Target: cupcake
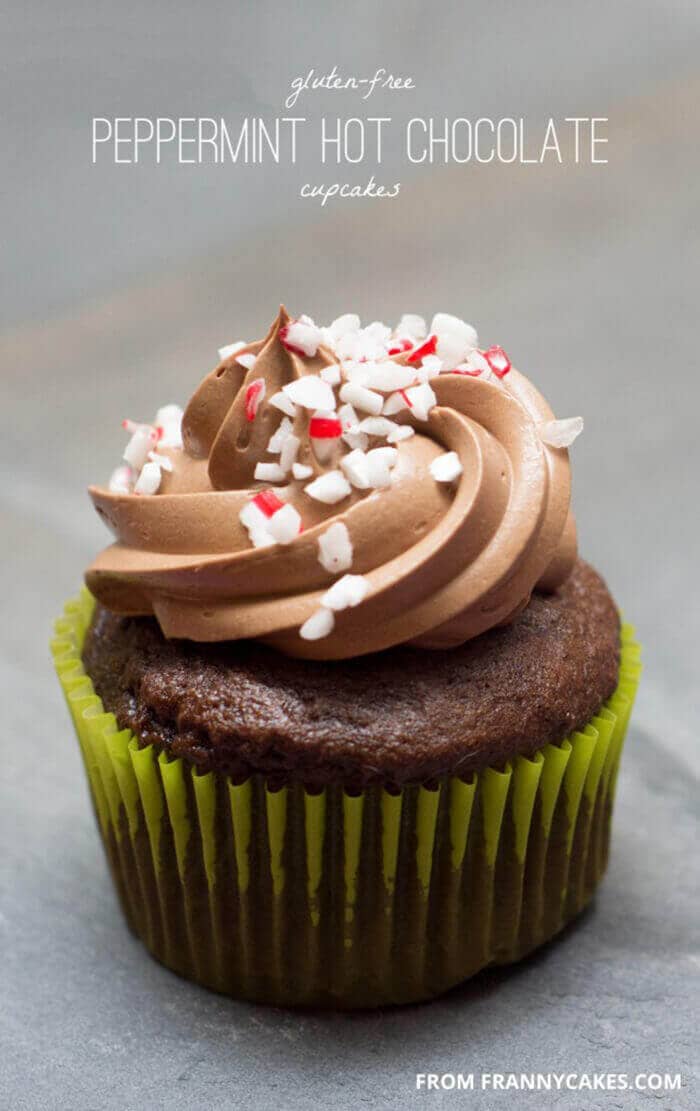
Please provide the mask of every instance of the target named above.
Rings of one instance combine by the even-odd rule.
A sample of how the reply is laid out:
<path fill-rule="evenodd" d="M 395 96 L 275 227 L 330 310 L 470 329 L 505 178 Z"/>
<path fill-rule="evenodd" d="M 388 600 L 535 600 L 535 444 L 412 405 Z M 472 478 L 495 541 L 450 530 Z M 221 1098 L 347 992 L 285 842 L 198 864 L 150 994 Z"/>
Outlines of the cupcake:
<path fill-rule="evenodd" d="M 429 999 L 491 964 L 518 960 L 561 930 L 590 901 L 606 866 L 617 768 L 640 669 L 638 648 L 600 576 L 579 558 L 570 500 L 569 447 L 582 428 L 581 418 L 557 420 L 540 394 L 497 346 L 481 349 L 474 328 L 455 317 L 405 315 L 394 329 L 347 314 L 325 328 L 281 310 L 265 339 L 226 347 L 184 410 L 168 404 L 150 424 L 128 422 L 125 458 L 107 485 L 89 489 L 95 508 L 116 538 L 86 571 L 86 588 L 58 620 L 52 648 L 82 751 L 99 829 L 126 922 L 159 961 L 180 974 L 223 993 L 279 1005 L 364 1007 Z"/>

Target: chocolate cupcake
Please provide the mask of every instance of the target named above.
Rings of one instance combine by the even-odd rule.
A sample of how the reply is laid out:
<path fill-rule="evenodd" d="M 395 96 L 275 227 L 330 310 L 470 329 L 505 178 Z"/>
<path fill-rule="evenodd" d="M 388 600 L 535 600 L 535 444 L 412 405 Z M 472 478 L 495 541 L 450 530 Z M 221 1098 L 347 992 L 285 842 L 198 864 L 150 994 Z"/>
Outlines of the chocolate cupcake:
<path fill-rule="evenodd" d="M 404 317 L 395 330 L 348 315 L 323 328 L 281 311 L 265 340 L 226 348 L 182 414 L 174 405 L 161 410 L 152 425 L 132 425 L 124 462 L 108 486 L 90 489 L 96 508 L 117 538 L 87 570 L 87 589 L 59 620 L 53 652 L 78 732 L 102 838 L 128 924 L 165 965 L 216 990 L 271 1003 L 352 1007 L 405 1002 L 434 996 L 491 963 L 515 961 L 557 933 L 590 899 L 605 868 L 617 766 L 639 671 L 639 651 L 599 575 L 577 557 L 567 448 L 581 429 L 581 419 L 555 420 L 545 401 L 498 346 L 480 350 L 474 329 L 452 316 Z"/>

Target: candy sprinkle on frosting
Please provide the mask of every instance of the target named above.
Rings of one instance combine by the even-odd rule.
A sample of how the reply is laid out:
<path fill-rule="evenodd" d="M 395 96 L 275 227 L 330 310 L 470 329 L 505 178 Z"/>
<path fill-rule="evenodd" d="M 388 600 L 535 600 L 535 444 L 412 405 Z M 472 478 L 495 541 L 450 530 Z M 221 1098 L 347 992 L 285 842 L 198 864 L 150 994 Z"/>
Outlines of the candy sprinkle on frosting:
<path fill-rule="evenodd" d="M 366 510 L 354 508 L 366 498 L 378 498 L 377 529 L 395 528 L 396 518 L 382 516 L 382 492 L 395 485 L 403 506 L 411 505 L 404 482 L 421 481 L 420 470 L 428 469 L 435 483 L 455 484 L 464 470 L 459 449 L 427 455 L 424 442 L 408 443 L 415 436 L 441 441 L 441 422 L 432 418 L 437 402 L 467 416 L 490 403 L 484 389 L 509 391 L 522 403 L 521 393 L 506 380 L 512 369 L 511 359 L 499 344 L 481 348 L 474 327 L 449 313 L 436 313 L 429 325 L 419 314 L 404 314 L 393 329 L 377 320 L 363 327 L 357 314 L 345 313 L 321 328 L 306 314 L 291 320 L 284 309 L 265 341 L 252 345 L 238 340 L 219 349 L 220 366 L 213 371 L 195 413 L 215 407 L 213 387 L 227 409 L 229 422 L 225 437 L 207 427 L 201 440 L 192 437 L 191 407 L 188 411 L 188 449 L 183 444 L 183 409 L 172 403 L 159 408 L 152 423 L 122 422 L 129 437 L 122 460 L 109 479 L 109 494 L 123 496 L 187 493 L 193 455 L 197 460 L 209 453 L 210 497 L 217 491 L 253 488 L 238 515 L 253 549 L 293 544 L 304 531 L 304 504 L 307 529 L 318 529 L 318 562 L 334 582 L 327 583 L 319 605 L 298 631 L 303 640 L 318 640 L 333 633 L 336 613 L 360 605 L 372 588 L 369 577 L 349 573 L 353 563 L 353 522 L 360 521 L 354 540 L 359 546 Z M 528 410 L 544 448 L 567 449 L 584 428 L 582 418 L 541 420 L 548 410 L 530 402 Z M 232 405 L 237 387 L 236 364 L 248 373 L 241 390 L 245 420 L 241 429 L 241 407 Z M 458 386 L 458 395 L 437 385 L 445 374 L 477 381 Z M 352 498 L 340 508 L 349 521 L 333 520 L 334 508 Z M 172 487 L 163 477 L 182 466 Z M 384 530 L 380 547 L 393 548 Z M 519 386 L 523 379 L 514 371 L 512 380 Z M 313 509 L 301 494 L 317 504 Z M 261 377 L 251 377 L 256 366 Z"/>

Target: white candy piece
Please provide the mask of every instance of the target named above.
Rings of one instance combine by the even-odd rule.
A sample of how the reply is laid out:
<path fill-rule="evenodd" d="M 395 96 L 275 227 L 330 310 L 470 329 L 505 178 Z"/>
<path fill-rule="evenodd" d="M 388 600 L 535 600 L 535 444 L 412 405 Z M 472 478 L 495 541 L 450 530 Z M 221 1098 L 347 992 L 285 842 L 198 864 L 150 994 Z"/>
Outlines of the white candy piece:
<path fill-rule="evenodd" d="M 258 531 L 266 531 L 269 518 L 252 499 L 245 504 L 239 513 L 239 519 L 244 526 L 249 532 Z"/>
<path fill-rule="evenodd" d="M 313 473 L 313 467 L 296 462 L 292 463 L 292 473 L 294 478 L 298 480 L 302 480 L 310 477 Z"/>
<path fill-rule="evenodd" d="M 154 428 L 149 425 L 140 425 L 135 428 L 123 455 L 124 461 L 135 470 L 140 470 L 146 462 L 149 452 L 155 444 L 157 438 Z"/>
<path fill-rule="evenodd" d="M 174 466 L 172 460 L 168 457 L 160 454 L 156 451 L 150 451 L 148 455 L 148 459 L 159 466 L 163 470 L 169 473 L 173 473 Z"/>
<path fill-rule="evenodd" d="M 290 417 L 294 417 L 296 412 L 296 407 L 292 400 L 284 393 L 280 391 L 272 395 L 269 400 L 269 404 L 280 410 L 286 415 Z"/>
<path fill-rule="evenodd" d="M 381 414 L 384 402 L 382 395 L 354 382 L 345 382 L 340 391 L 340 400 L 348 403 L 360 410 L 376 416 Z"/>
<path fill-rule="evenodd" d="M 237 352 L 248 346 L 246 342 L 242 341 L 236 341 L 236 342 L 226 345 L 218 349 L 218 353 L 220 361 L 223 361 L 233 355 Z"/>
<path fill-rule="evenodd" d="M 468 358 L 457 366 L 457 370 L 479 371 L 478 377 L 484 380 L 495 382 L 499 381 L 497 377 L 493 372 L 488 362 L 479 351 L 475 350 L 469 354 Z"/>
<path fill-rule="evenodd" d="M 183 444 L 181 427 L 184 413 L 181 407 L 176 404 L 169 404 L 158 409 L 154 423 L 164 431 L 159 443 L 161 447 L 182 448 Z"/>
<path fill-rule="evenodd" d="M 278 483 L 283 482 L 286 476 L 284 471 L 279 464 L 259 462 L 256 465 L 254 472 L 254 478 L 260 481 L 274 483 Z"/>
<path fill-rule="evenodd" d="M 537 427 L 537 432 L 542 443 L 555 448 L 568 448 L 582 432 L 584 427 L 583 417 L 577 417 L 560 419 L 540 423 Z"/>
<path fill-rule="evenodd" d="M 350 484 L 339 470 L 331 470 L 320 476 L 304 488 L 305 493 L 312 498 L 325 504 L 335 504 L 350 495 L 351 491 Z"/>
<path fill-rule="evenodd" d="M 369 582 L 363 575 L 346 574 L 330 587 L 321 600 L 321 605 L 336 612 L 351 607 L 355 607 L 363 601 L 369 589 Z"/>
<path fill-rule="evenodd" d="M 252 370 L 258 358 L 252 353 L 246 353 L 239 356 L 236 360 L 236 362 L 248 370 Z"/>
<path fill-rule="evenodd" d="M 401 392 L 397 392 L 390 395 L 385 403 L 382 411 L 385 416 L 390 416 L 410 407 L 405 397 Z"/>
<path fill-rule="evenodd" d="M 354 334 L 360 331 L 360 318 L 357 314 L 348 313 L 336 318 L 328 327 L 323 330 L 325 342 L 335 350 L 336 346 L 341 339 L 345 336 Z"/>
<path fill-rule="evenodd" d="M 369 489 L 371 485 L 367 463 L 367 458 L 363 450 L 358 449 L 354 449 L 340 459 L 340 465 L 347 478 L 353 486 L 359 489 Z"/>
<path fill-rule="evenodd" d="M 463 470 L 461 462 L 456 452 L 446 452 L 434 458 L 430 465 L 430 472 L 434 479 L 439 482 L 448 483 L 453 481 L 461 475 Z"/>
<path fill-rule="evenodd" d="M 371 364 L 367 378 L 366 384 L 369 388 L 387 392 L 393 391 L 405 388 L 413 383 L 416 377 L 416 372 L 413 367 L 405 366 L 388 361 L 379 363 Z"/>
<path fill-rule="evenodd" d="M 366 454 L 365 458 L 369 483 L 371 488 L 376 489 L 386 488 L 391 485 L 391 468 L 395 465 L 398 454 L 397 448 L 376 448 Z"/>
<path fill-rule="evenodd" d="M 336 363 L 320 371 L 320 376 L 322 380 L 332 386 L 340 385 L 341 380 L 341 373 L 340 368 Z"/>
<path fill-rule="evenodd" d="M 320 639 L 330 634 L 333 629 L 335 622 L 335 618 L 333 612 L 326 608 L 319 608 L 307 620 L 300 628 L 300 638 L 311 641 Z"/>
<path fill-rule="evenodd" d="M 400 337 L 405 336 L 414 340 L 419 340 L 427 337 L 427 328 L 425 319 L 416 314 L 404 314 L 401 318 L 395 330 L 395 334 Z"/>
<path fill-rule="evenodd" d="M 275 541 L 281 544 L 288 544 L 299 535 L 301 524 L 301 517 L 297 510 L 290 504 L 286 504 L 269 518 L 266 528 Z"/>
<path fill-rule="evenodd" d="M 323 338 L 321 329 L 317 327 L 311 318 L 307 316 L 302 316 L 296 320 L 290 322 L 286 329 L 284 341 L 287 345 L 300 350 L 308 357 L 314 356 L 317 352 Z"/>
<path fill-rule="evenodd" d="M 286 438 L 282 447 L 280 455 L 280 466 L 286 475 L 294 465 L 301 441 L 296 435 L 290 433 Z"/>
<path fill-rule="evenodd" d="M 395 424 L 393 429 L 387 436 L 388 444 L 397 443 L 412 437 L 415 433 L 415 429 L 410 425 L 403 425 Z"/>
<path fill-rule="evenodd" d="M 353 549 L 348 530 L 344 522 L 334 522 L 329 527 L 319 538 L 318 542 L 319 548 L 318 560 L 328 573 L 335 574 L 347 570 L 352 566 Z"/>
<path fill-rule="evenodd" d="M 430 410 L 437 403 L 437 399 L 434 392 L 428 383 L 423 383 L 418 386 L 412 387 L 406 390 L 406 396 L 409 401 L 410 410 L 413 416 L 420 420 L 427 421 Z"/>
<path fill-rule="evenodd" d="M 478 337 L 474 328 L 457 317 L 444 313 L 437 313 L 433 318 L 429 332 L 437 336 L 436 354 L 442 360 L 446 369 L 452 369 L 468 357 L 469 353 L 478 346 Z"/>
<path fill-rule="evenodd" d="M 277 542 L 267 530 L 268 529 L 251 529 L 249 532 L 249 537 L 251 542 L 255 548 L 263 548 L 272 546 Z"/>
<path fill-rule="evenodd" d="M 359 430 L 364 432 L 371 436 L 382 437 L 386 438 L 399 427 L 396 423 L 382 416 L 364 418 L 358 425 Z"/>
<path fill-rule="evenodd" d="M 423 358 L 420 366 L 418 370 L 418 377 L 420 381 L 427 381 L 432 378 L 438 376 L 443 370 L 443 360 L 434 355 L 428 355 Z"/>
<path fill-rule="evenodd" d="M 131 494 L 133 478 L 133 473 L 131 469 L 128 465 L 123 465 L 116 468 L 111 475 L 108 486 L 111 493 L 118 494 Z"/>
<path fill-rule="evenodd" d="M 292 403 L 308 409 L 316 410 L 318 409 L 335 410 L 336 401 L 332 388 L 317 375 L 306 375 L 285 385 L 282 391 Z"/>
<path fill-rule="evenodd" d="M 143 467 L 134 487 L 134 493 L 141 495 L 152 495 L 156 494 L 160 486 L 161 480 L 161 468 L 157 463 L 151 462 L 146 462 Z"/>
<path fill-rule="evenodd" d="M 290 417 L 284 417 L 276 430 L 270 438 L 267 447 L 268 454 L 280 454 L 286 440 L 292 434 L 293 426 Z"/>

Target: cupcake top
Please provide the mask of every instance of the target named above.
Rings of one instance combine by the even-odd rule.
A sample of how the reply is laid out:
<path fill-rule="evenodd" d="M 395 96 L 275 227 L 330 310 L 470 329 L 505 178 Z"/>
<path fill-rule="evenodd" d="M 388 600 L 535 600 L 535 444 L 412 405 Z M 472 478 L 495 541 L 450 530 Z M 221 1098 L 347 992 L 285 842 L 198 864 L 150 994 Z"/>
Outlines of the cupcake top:
<path fill-rule="evenodd" d="M 450 648 L 509 621 L 526 606 L 534 589 L 551 592 L 567 580 L 576 559 L 575 527 L 571 513 L 568 447 L 583 426 L 579 417 L 558 421 L 533 385 L 513 368 L 501 347 L 479 348 L 475 329 L 455 317 L 437 313 L 428 329 L 420 316 L 404 316 L 394 330 L 376 321 L 363 329 L 357 316 L 348 313 L 324 329 L 305 316 L 292 320 L 282 307 L 266 338 L 221 349 L 221 363 L 203 380 L 184 412 L 172 404 L 160 409 L 152 425 L 124 421 L 130 436 L 123 460 L 107 486 L 89 488 L 95 507 L 117 538 L 87 569 L 87 585 L 105 607 L 124 615 L 155 615 L 165 635 L 199 641 L 262 640 L 293 656 L 332 659 L 357 656 L 402 643 L 428 648 Z"/>

